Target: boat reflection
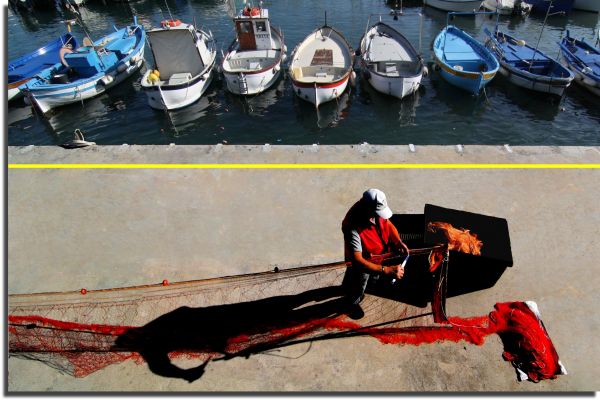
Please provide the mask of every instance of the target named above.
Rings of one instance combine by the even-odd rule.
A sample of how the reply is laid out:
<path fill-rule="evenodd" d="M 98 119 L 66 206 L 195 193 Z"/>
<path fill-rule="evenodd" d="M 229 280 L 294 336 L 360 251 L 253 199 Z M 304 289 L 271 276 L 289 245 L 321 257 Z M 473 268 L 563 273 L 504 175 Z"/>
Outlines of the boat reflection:
<path fill-rule="evenodd" d="M 383 94 L 377 91 L 362 78 L 359 85 L 360 91 L 358 95 L 359 101 L 369 107 L 377 117 L 376 119 L 382 123 L 388 129 L 396 130 L 398 128 L 416 125 L 417 109 L 425 95 L 425 89 L 423 85 L 416 92 L 411 95 L 406 97 L 401 100 L 397 98 Z"/>
<path fill-rule="evenodd" d="M 516 105 L 519 109 L 525 112 L 524 117 L 531 120 L 552 121 L 556 118 L 559 113 L 563 98 L 529 90 L 510 83 L 507 78 L 499 74 L 494 80 L 492 91 L 487 93 L 490 97 L 494 97 L 494 103 L 501 101 L 505 103 L 500 106 L 504 108 Z M 573 88 L 568 87 L 567 92 Z"/>
<path fill-rule="evenodd" d="M 455 114 L 460 116 L 471 117 L 478 115 L 485 111 L 487 105 L 486 98 L 489 94 L 492 86 L 495 80 L 483 90 L 478 96 L 470 94 L 450 84 L 441 77 L 439 71 L 435 70 L 431 64 L 429 67 L 430 72 L 429 77 L 430 84 L 434 91 L 434 97 L 427 100 L 442 103 Z"/>
<path fill-rule="evenodd" d="M 335 127 L 343 120 L 347 117 L 349 107 L 351 103 L 351 89 L 347 89 L 344 93 L 336 99 L 322 104 L 316 109 L 313 104 L 299 98 L 290 92 L 293 100 L 298 122 L 307 129 L 313 132 L 317 132 L 323 129 Z"/>
<path fill-rule="evenodd" d="M 283 77 L 280 77 L 278 81 L 274 83 L 272 87 L 254 96 L 242 96 L 230 93 L 226 88 L 223 80 L 220 76 L 220 80 L 224 93 L 225 101 L 229 107 L 233 107 L 243 114 L 248 116 L 261 117 L 267 113 L 270 107 L 275 105 L 285 95 L 286 81 Z"/>

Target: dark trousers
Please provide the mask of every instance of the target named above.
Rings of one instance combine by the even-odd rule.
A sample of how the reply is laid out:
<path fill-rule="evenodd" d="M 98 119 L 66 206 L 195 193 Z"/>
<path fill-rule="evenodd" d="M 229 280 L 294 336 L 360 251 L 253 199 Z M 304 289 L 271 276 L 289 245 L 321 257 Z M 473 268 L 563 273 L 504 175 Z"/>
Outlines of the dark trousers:
<path fill-rule="evenodd" d="M 379 280 L 381 274 L 367 272 L 359 267 L 351 266 L 346 269 L 342 284 L 347 304 L 354 305 L 359 304 L 362 300 L 367 286 L 375 285 Z"/>

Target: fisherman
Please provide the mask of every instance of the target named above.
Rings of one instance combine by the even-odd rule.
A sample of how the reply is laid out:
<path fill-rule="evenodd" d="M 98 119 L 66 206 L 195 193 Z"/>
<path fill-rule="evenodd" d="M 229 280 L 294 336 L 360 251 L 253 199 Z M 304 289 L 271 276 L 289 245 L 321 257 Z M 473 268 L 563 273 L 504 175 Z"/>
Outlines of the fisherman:
<path fill-rule="evenodd" d="M 364 293 L 368 283 L 375 284 L 382 274 L 392 279 L 401 279 L 404 274 L 404 268 L 400 265 L 393 265 L 385 266 L 374 262 L 372 256 L 389 253 L 404 254 L 409 255 L 409 248 L 403 243 L 397 230 L 389 220 L 392 215 L 392 211 L 388 206 L 385 194 L 379 189 L 369 189 L 363 193 L 363 197 L 350 208 L 342 223 L 342 231 L 344 236 L 345 252 L 345 261 L 349 264 L 342 284 L 345 292 L 347 313 L 353 319 L 360 319 L 364 314 L 359 304 L 364 297 Z"/>

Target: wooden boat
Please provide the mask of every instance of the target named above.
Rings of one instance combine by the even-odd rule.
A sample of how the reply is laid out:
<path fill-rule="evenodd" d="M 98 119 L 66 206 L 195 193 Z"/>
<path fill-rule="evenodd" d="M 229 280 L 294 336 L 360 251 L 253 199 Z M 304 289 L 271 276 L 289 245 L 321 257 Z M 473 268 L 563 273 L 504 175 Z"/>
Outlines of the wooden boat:
<path fill-rule="evenodd" d="M 141 81 L 142 90 L 146 92 L 149 104 L 152 108 L 164 110 L 172 110 L 187 106 L 197 101 L 211 84 L 217 51 L 212 33 L 196 29 L 193 25 L 182 23 L 178 20 L 166 20 L 161 22 L 161 28 L 151 30 L 147 32 L 149 43 L 154 59 L 155 69 L 146 71 Z"/>
<path fill-rule="evenodd" d="M 596 0 L 575 0 L 573 8 L 579 10 L 594 12 L 600 12 L 600 1 Z"/>
<path fill-rule="evenodd" d="M 320 104 L 336 99 L 344 92 L 350 79 L 353 75 L 354 54 L 350 46 L 342 34 L 325 24 L 308 35 L 293 51 L 289 71 L 295 94 L 302 99 L 311 102 L 318 108 Z"/>
<path fill-rule="evenodd" d="M 567 35 L 560 44 L 561 53 L 560 51 L 561 62 L 575 75 L 575 82 L 576 82 L 596 95 L 600 96 L 600 48 L 595 47 L 583 40 L 579 41 L 571 37 L 568 30 Z"/>
<path fill-rule="evenodd" d="M 446 11 L 466 12 L 475 11 L 479 10 L 482 4 L 483 0 L 425 0 L 422 2 L 426 5 Z"/>
<path fill-rule="evenodd" d="M 420 86 L 425 67 L 421 57 L 408 40 L 400 33 L 385 23 L 378 22 L 369 29 L 363 36 L 360 43 L 361 67 L 363 77 L 378 91 L 401 99 L 415 92 Z"/>
<path fill-rule="evenodd" d="M 77 40 L 69 33 L 66 34 L 38 49 L 9 62 L 7 69 L 8 77 L 8 100 L 16 99 L 22 95 L 19 87 L 28 81 L 43 70 L 60 62 L 61 49 L 73 49 L 77 47 Z"/>
<path fill-rule="evenodd" d="M 283 37 L 279 31 L 270 25 L 268 9 L 259 7 L 248 7 L 241 10 L 233 19 L 237 36 L 229 47 L 222 64 L 222 69 L 228 89 L 232 93 L 242 95 L 251 95 L 260 93 L 272 86 L 279 77 L 286 50 Z"/>
<path fill-rule="evenodd" d="M 522 0 L 484 0 L 483 6 L 486 10 L 498 12 L 501 15 L 526 15 L 530 13 L 532 9 L 532 5 L 526 3 Z"/>
<path fill-rule="evenodd" d="M 88 43 L 72 52 L 66 52 L 59 63 L 39 73 L 36 77 L 25 84 L 22 89 L 32 104 L 45 113 L 54 108 L 88 99 L 103 93 L 109 88 L 116 85 L 139 69 L 143 62 L 143 57 L 145 41 L 145 32 L 142 26 L 137 23 L 137 18 L 134 17 L 134 24 L 118 30 L 92 43 Z"/>
<path fill-rule="evenodd" d="M 494 78 L 499 68 L 499 63 L 488 49 L 465 32 L 453 25 L 447 25 L 434 40 L 434 61 L 442 77 L 451 84 L 464 90 L 476 95 Z M 449 15 L 458 13 L 449 13 Z"/>
<path fill-rule="evenodd" d="M 540 51 L 528 45 L 523 40 L 519 40 L 497 29 L 492 34 L 486 27 L 484 31 L 487 36 L 486 47 L 490 49 L 500 63 L 500 73 L 508 78 L 510 82 L 521 87 L 544 93 L 548 93 L 561 96 L 572 81 L 574 77 L 572 73 L 557 61 L 550 58 Z"/>
<path fill-rule="evenodd" d="M 574 0 L 527 0 L 525 1 L 533 6 L 532 12 L 537 13 L 547 13 L 549 9 L 551 13 L 563 12 L 567 13 L 571 11 L 574 5 Z"/>

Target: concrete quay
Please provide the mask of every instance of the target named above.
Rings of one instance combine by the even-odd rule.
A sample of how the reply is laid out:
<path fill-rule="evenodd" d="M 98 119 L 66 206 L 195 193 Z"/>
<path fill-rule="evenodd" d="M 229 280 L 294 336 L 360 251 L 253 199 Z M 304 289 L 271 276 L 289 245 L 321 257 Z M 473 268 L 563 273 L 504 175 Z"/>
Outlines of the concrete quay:
<path fill-rule="evenodd" d="M 509 226 L 514 263 L 493 288 L 449 299 L 447 307 L 450 315 L 471 316 L 488 314 L 497 301 L 536 300 L 550 335 L 570 375 L 537 384 L 517 382 L 513 368 L 501 358 L 502 345 L 498 337 L 490 336 L 482 347 L 461 343 L 438 343 L 419 347 L 383 345 L 373 338 L 362 337 L 301 344 L 285 348 L 279 352 L 210 363 L 203 377 L 193 383 L 156 376 L 145 366 L 130 361 L 109 366 L 82 379 L 63 375 L 43 363 L 10 357 L 8 361 L 8 391 L 520 391 L 598 391 L 600 318 L 597 308 L 600 303 L 598 267 L 600 227 L 600 168 L 546 168 L 406 168 L 382 169 L 368 168 L 368 164 L 600 164 L 600 147 L 572 147 L 430 146 L 381 146 L 364 144 L 351 146 L 98 146 L 70 151 L 55 147 L 8 147 L 8 164 L 120 164 L 124 163 L 205 164 L 293 164 L 302 163 L 365 164 L 366 168 L 323 169 L 197 168 L 166 169 L 146 168 L 8 169 L 8 294 L 105 288 L 206 278 L 338 261 L 344 257 L 340 223 L 346 211 L 369 186 L 384 190 L 394 213 L 422 213 L 426 203 L 506 218 Z"/>

